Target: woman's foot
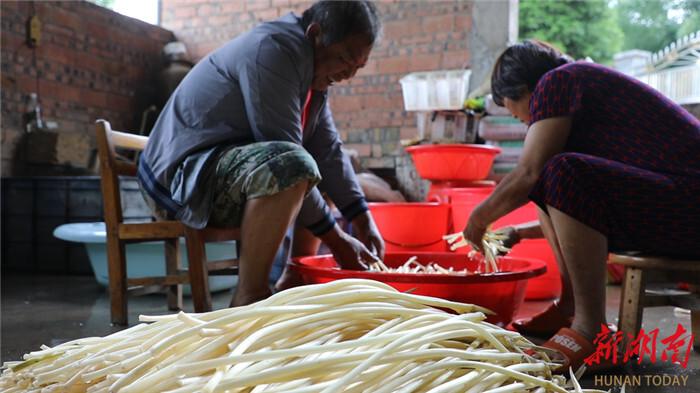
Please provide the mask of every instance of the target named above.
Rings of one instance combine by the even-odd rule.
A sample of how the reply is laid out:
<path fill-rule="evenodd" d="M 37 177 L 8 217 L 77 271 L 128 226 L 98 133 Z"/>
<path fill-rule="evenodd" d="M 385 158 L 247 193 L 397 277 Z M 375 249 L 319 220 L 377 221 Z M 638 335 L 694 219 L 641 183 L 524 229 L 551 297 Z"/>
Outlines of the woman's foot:
<path fill-rule="evenodd" d="M 556 333 L 562 328 L 570 328 L 573 320 L 573 309 L 569 310 L 565 310 L 558 302 L 555 302 L 544 311 L 529 319 L 525 319 L 517 320 L 512 323 L 513 328 L 521 334 L 526 336 L 545 337 L 550 337 Z"/>
<path fill-rule="evenodd" d="M 606 371 L 621 365 L 621 358 L 614 359 L 606 357 L 601 354 L 596 355 L 596 349 L 592 340 L 580 333 L 570 328 L 561 328 L 555 335 L 542 345 L 543 347 L 555 350 L 559 356 L 550 359 L 562 365 L 553 371 L 558 373 L 568 373 L 570 368 L 575 374 L 582 366 L 586 366 L 586 372 L 594 373 Z M 613 331 L 609 331 L 612 340 Z"/>

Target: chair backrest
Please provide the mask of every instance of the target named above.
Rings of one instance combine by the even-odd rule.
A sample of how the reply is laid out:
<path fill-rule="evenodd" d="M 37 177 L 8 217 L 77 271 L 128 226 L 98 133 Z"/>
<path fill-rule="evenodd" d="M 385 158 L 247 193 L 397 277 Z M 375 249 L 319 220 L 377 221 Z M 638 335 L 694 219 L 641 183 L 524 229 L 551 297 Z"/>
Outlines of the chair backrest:
<path fill-rule="evenodd" d="M 96 139 L 100 164 L 101 186 L 104 203 L 104 214 L 107 227 L 113 229 L 123 221 L 123 217 L 120 193 L 119 176 L 135 176 L 137 168 L 134 162 L 117 159 L 116 148 L 137 151 L 141 151 L 145 148 L 148 138 L 144 136 L 137 135 L 121 131 L 113 131 L 108 121 L 99 119 L 96 123 Z"/>

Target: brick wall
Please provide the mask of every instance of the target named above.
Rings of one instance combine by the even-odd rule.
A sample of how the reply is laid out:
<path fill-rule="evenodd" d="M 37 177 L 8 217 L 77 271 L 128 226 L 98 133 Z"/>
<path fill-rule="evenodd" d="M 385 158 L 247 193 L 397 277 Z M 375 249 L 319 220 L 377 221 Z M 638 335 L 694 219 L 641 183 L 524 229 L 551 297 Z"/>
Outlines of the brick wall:
<path fill-rule="evenodd" d="M 122 15 L 85 1 L 47 2 L 1 1 L 2 49 L 2 119 L 0 126 L 2 133 L 2 175 L 32 175 L 65 173 L 57 164 L 69 163 L 74 167 L 86 166 L 94 145 L 92 124 L 96 118 L 108 118 L 116 129 L 138 129 L 142 111 L 153 101 L 153 75 L 161 66 L 160 51 L 163 45 L 173 39 L 172 32 Z M 39 92 L 44 120 L 58 122 L 58 128 L 49 132 L 25 134 L 22 117 L 25 97 L 32 92 Z M 37 14 L 42 24 L 40 45 L 34 50 L 25 44 L 25 23 L 32 14 Z"/>
<path fill-rule="evenodd" d="M 379 7 L 384 23 L 384 38 L 374 50 L 366 67 L 352 80 L 331 88 L 331 103 L 337 125 L 346 146 L 357 150 L 364 166 L 374 168 L 394 168 L 398 157 L 402 155 L 399 140 L 417 136 L 415 115 L 403 111 L 403 100 L 398 80 L 408 72 L 470 67 L 469 37 L 471 30 L 472 1 L 379 1 Z M 273 19 L 292 11 L 300 15 L 312 2 L 291 0 L 210 0 L 206 1 L 184 0 L 162 0 L 162 26 L 174 32 L 178 39 L 186 43 L 193 60 L 197 60 L 212 50 L 262 21 Z"/>

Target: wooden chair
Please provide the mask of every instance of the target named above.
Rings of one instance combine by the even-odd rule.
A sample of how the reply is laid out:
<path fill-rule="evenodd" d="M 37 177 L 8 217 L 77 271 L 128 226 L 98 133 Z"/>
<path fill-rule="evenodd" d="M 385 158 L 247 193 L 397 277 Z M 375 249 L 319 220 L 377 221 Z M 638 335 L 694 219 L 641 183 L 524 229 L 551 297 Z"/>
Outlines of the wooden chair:
<path fill-rule="evenodd" d="M 136 165 L 131 161 L 119 159 L 116 153 L 116 148 L 141 152 L 149 139 L 144 136 L 112 130 L 109 122 L 99 119 L 96 123 L 96 137 L 100 164 L 101 186 L 104 202 L 104 213 L 106 225 L 110 301 L 112 324 L 128 325 L 127 300 L 127 292 L 135 294 L 145 294 L 166 290 L 169 310 L 182 309 L 182 284 L 190 284 L 195 312 L 211 311 L 211 297 L 208 284 L 208 275 L 229 274 L 237 274 L 238 259 L 230 259 L 218 261 L 207 261 L 205 243 L 233 240 L 240 241 L 240 230 L 236 228 L 207 228 L 200 230 L 190 228 L 178 221 L 160 221 L 140 223 L 125 223 L 123 219 L 119 182 L 119 176 L 136 176 Z M 128 243 L 148 242 L 161 240 L 165 241 L 165 253 L 166 275 L 162 277 L 127 278 L 125 246 Z M 188 254 L 189 270 L 180 269 L 179 250 L 179 239 L 184 236 Z"/>
<path fill-rule="evenodd" d="M 682 260 L 639 255 L 619 254 L 611 254 L 609 262 L 625 266 L 625 274 L 623 280 L 619 316 L 619 330 L 637 337 L 640 330 L 644 307 L 666 306 L 671 305 L 691 310 L 691 318 L 692 330 L 696 336 L 700 338 L 700 299 L 690 292 L 673 289 L 650 289 L 647 285 L 649 281 L 662 282 L 684 282 L 692 284 L 700 284 L 700 261 Z M 696 340 L 695 350 L 700 349 L 700 340 Z"/>

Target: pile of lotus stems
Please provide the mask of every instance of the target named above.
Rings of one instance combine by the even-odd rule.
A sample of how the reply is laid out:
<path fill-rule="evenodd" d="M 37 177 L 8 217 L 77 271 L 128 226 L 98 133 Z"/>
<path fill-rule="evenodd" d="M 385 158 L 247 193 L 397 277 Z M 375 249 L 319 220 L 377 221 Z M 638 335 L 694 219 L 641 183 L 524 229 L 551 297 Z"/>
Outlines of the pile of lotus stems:
<path fill-rule="evenodd" d="M 492 273 L 501 271 L 497 263 L 497 257 L 501 254 L 509 253 L 510 249 L 504 245 L 504 241 L 508 236 L 501 230 L 492 231 L 488 230 L 483 234 L 482 243 L 480 247 L 476 247 L 465 239 L 462 232 L 447 235 L 442 238 L 448 242 L 452 251 L 462 247 L 471 246 L 472 248 L 467 257 L 473 258 L 477 253 L 477 249 L 483 253 L 484 257 L 480 262 L 477 273 Z"/>
<path fill-rule="evenodd" d="M 376 262 L 369 265 L 369 271 L 377 272 L 400 273 L 427 274 L 442 274 L 465 275 L 469 273 L 466 269 L 456 270 L 453 267 L 445 268 L 434 262 L 430 262 L 424 265 L 424 264 L 419 263 L 416 256 L 412 256 L 402 265 L 396 268 L 392 268 L 388 267 L 381 261 Z"/>
<path fill-rule="evenodd" d="M 551 374 L 556 363 L 551 363 L 545 352 L 518 334 L 484 322 L 486 310 L 477 306 L 398 292 L 385 284 L 369 280 L 350 279 L 289 289 L 252 305 L 197 314 L 182 313 L 162 316 L 142 316 L 140 324 L 105 337 L 83 338 L 27 354 L 22 362 L 8 362 L 0 379 L 0 392 L 178 392 L 267 392 L 290 393 L 370 392 L 375 393 L 415 392 L 478 392 L 499 393 L 520 391 L 539 392 L 583 392 L 573 377 L 567 386 L 566 377 Z"/>

